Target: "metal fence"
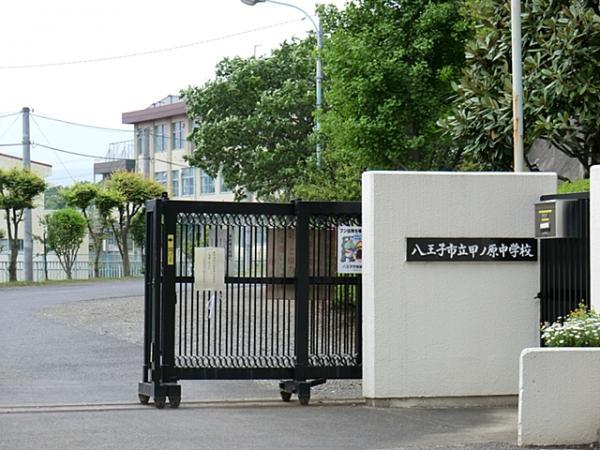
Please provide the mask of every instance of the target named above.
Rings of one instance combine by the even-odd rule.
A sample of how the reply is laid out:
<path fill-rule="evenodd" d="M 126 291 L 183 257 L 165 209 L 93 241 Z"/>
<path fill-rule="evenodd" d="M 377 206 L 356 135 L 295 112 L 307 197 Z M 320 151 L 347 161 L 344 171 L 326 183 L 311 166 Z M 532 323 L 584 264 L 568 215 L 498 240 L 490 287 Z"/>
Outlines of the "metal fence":
<path fill-rule="evenodd" d="M 47 270 L 49 280 L 67 280 L 66 273 L 58 261 L 49 261 L 45 265 L 43 261 L 33 261 L 33 281 L 38 282 L 45 281 L 45 267 Z M 121 261 L 102 261 L 100 264 L 100 278 L 116 278 L 123 277 L 123 269 Z M 94 278 L 94 271 L 93 262 L 81 261 L 74 264 L 72 271 L 72 278 L 78 280 L 89 279 Z M 130 276 L 139 276 L 143 275 L 143 263 L 139 260 L 134 260 L 130 262 Z M 0 261 L 0 283 L 9 282 L 9 261 Z M 21 281 L 24 279 L 24 265 L 23 261 L 17 261 L 17 279 Z"/>
<path fill-rule="evenodd" d="M 554 200 L 572 200 L 566 212 L 569 229 L 572 233 L 572 237 L 566 238 L 541 239 L 540 250 L 540 309 L 541 322 L 552 322 L 565 317 L 570 312 L 577 308 L 580 303 L 590 307 L 590 260 L 589 193 L 578 193 L 576 194 L 549 195 L 541 197 L 541 201 Z"/>
<path fill-rule="evenodd" d="M 157 407 L 164 407 L 166 396 L 175 408 L 180 402 L 180 388 L 177 382 L 182 379 L 279 379 L 281 398 L 287 402 L 295 392 L 303 405 L 309 402 L 311 387 L 324 382 L 326 378 L 360 378 L 362 374 L 361 349 L 361 274 L 340 274 L 337 270 L 338 228 L 342 226 L 361 226 L 361 203 L 332 202 L 280 204 L 170 201 L 165 199 L 147 203 L 147 253 L 144 362 L 143 381 L 139 386 L 140 402 L 147 403 L 152 396 Z M 194 268 L 206 262 L 198 259 L 203 248 L 223 248 L 224 260 L 224 291 L 205 289 Z"/>

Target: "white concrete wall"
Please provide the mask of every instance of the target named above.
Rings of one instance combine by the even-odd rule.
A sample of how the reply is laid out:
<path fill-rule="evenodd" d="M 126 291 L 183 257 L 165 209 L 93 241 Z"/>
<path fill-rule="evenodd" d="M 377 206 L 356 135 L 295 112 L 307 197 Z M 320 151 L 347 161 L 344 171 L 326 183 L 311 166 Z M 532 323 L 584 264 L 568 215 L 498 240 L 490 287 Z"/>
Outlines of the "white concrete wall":
<path fill-rule="evenodd" d="M 591 168 L 590 193 L 590 252 L 591 294 L 591 307 L 600 312 L 600 220 L 600 166 L 594 166 Z"/>
<path fill-rule="evenodd" d="M 534 205 L 542 194 L 556 193 L 556 176 L 552 174 L 390 172 L 368 172 L 363 175 L 363 394 L 368 399 L 392 399 L 445 398 L 516 395 L 518 391 L 518 368 L 520 351 L 539 344 L 539 301 L 534 299 L 539 290 L 539 266 L 532 262 L 406 262 L 406 237 L 534 237 Z"/>
<path fill-rule="evenodd" d="M 545 348 L 541 349 L 525 349 L 521 355 L 518 436 L 519 445 L 569 445 L 586 444 L 598 441 L 600 428 L 600 348 Z"/>

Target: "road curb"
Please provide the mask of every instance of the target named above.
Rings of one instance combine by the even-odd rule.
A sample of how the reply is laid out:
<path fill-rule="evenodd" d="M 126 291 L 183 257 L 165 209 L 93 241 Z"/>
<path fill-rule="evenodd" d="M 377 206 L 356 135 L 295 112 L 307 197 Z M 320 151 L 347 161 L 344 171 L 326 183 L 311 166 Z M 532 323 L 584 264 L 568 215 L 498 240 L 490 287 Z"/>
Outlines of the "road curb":
<path fill-rule="evenodd" d="M 22 405 L 0 405 L 0 415 L 7 414 L 57 413 L 78 412 L 126 411 L 129 410 L 146 410 L 151 411 L 155 410 L 152 404 L 148 405 L 143 405 L 133 402 L 128 403 L 118 402 L 113 403 L 88 403 L 66 404 Z M 230 408 L 289 407 L 300 406 L 296 400 L 288 403 L 279 400 L 251 399 L 238 399 L 236 400 L 224 400 L 190 401 L 181 403 L 179 410 L 192 409 L 221 408 Z M 313 400 L 309 405 L 314 407 L 341 406 L 364 406 L 366 402 L 362 399 L 325 399 L 321 400 Z"/>

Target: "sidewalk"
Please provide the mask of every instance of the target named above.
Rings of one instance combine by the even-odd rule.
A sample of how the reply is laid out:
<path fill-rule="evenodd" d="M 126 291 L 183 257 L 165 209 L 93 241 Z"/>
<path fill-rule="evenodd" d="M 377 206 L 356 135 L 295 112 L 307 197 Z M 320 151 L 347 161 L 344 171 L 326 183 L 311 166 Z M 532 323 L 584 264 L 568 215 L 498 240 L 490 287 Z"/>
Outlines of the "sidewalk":
<path fill-rule="evenodd" d="M 515 449 L 516 433 L 516 409 L 470 409 L 432 410 L 410 409 L 378 409 L 349 404 L 301 407 L 297 404 L 266 402 L 260 405 L 240 402 L 229 406 L 198 403 L 183 403 L 178 410 L 160 410 L 133 405 L 107 405 L 84 408 L 76 407 L 60 412 L 53 412 L 51 408 L 35 412 L 7 414 L 0 410 L 0 449 L 80 448 L 101 449 L 185 449 L 206 448 L 210 449 L 231 448 L 290 449 L 306 448 L 319 449 L 459 449 Z"/>

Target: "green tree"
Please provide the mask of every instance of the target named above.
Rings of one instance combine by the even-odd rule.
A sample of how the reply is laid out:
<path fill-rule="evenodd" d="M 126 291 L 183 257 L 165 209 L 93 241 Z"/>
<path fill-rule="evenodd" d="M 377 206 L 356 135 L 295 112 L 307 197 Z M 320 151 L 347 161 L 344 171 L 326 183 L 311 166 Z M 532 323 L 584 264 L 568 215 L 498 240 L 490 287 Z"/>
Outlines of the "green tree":
<path fill-rule="evenodd" d="M 237 198 L 241 200 L 247 192 L 253 192 L 260 198 L 272 198 L 289 199 L 296 183 L 304 177 L 309 159 L 314 154 L 314 144 L 308 139 L 314 126 L 314 38 L 301 41 L 285 42 L 267 58 L 226 58 L 217 65 L 216 78 L 201 87 L 193 87 L 181 92 L 188 106 L 188 114 L 197 124 L 189 138 L 196 148 L 189 160 L 190 164 L 200 167 L 214 177 L 221 171 L 227 185 L 233 187 Z"/>
<path fill-rule="evenodd" d="M 63 196 L 68 206 L 75 208 L 80 211 L 85 219 L 89 237 L 90 237 L 90 244 L 94 257 L 93 265 L 94 271 L 94 275 L 97 279 L 100 274 L 100 266 L 99 262 L 102 254 L 102 244 L 107 235 L 106 231 L 109 221 L 108 216 L 102 214 L 103 210 L 95 206 L 99 193 L 99 186 L 90 182 L 80 182 L 74 184 L 63 191 Z"/>
<path fill-rule="evenodd" d="M 140 174 L 122 171 L 118 171 L 113 174 L 110 179 L 106 180 L 97 197 L 96 204 L 104 217 L 111 217 L 109 224 L 113 232 L 122 259 L 124 276 L 130 276 L 129 247 L 129 235 L 134 217 L 141 209 L 147 200 L 159 197 L 163 190 L 161 185 L 153 181 L 144 179 Z"/>
<path fill-rule="evenodd" d="M 435 1 L 423 0 L 355 0 L 340 11 L 333 7 L 322 9 L 322 19 L 329 34 L 325 41 L 323 54 L 326 76 L 325 96 L 327 107 L 322 116 L 322 139 L 326 145 L 321 170 L 313 173 L 298 190 L 302 197 L 360 198 L 360 176 L 365 169 L 432 170 L 454 167 L 455 163 L 448 155 L 450 147 L 437 130 L 436 121 L 450 109 L 448 99 L 452 93 L 451 82 L 458 79 L 464 62 L 464 44 L 471 32 L 470 22 L 461 15 L 462 0 Z"/>
<path fill-rule="evenodd" d="M 51 210 L 56 210 L 61 209 L 67 206 L 63 193 L 64 193 L 65 187 L 63 186 L 48 186 L 44 194 L 44 209 Z"/>
<path fill-rule="evenodd" d="M 47 259 L 49 249 L 48 246 L 48 226 L 50 215 L 50 213 L 38 218 L 39 223 L 42 231 L 41 235 L 33 235 L 33 239 L 41 243 L 43 248 L 44 275 L 44 279 L 47 281 L 49 279 L 48 272 L 48 257 Z"/>
<path fill-rule="evenodd" d="M 600 50 L 600 19 L 597 0 L 527 0 L 522 2 L 522 33 L 525 143 L 525 150 L 537 139 L 545 139 L 569 156 L 578 159 L 585 168 L 600 162 Z M 455 85 L 455 106 L 452 114 L 440 123 L 459 147 L 470 167 L 498 170 L 511 170 L 513 160 L 513 144 L 511 58 L 510 1 L 486 0 L 479 2 L 471 2 L 471 15 L 477 23 L 476 35 L 466 48 L 467 65 L 460 83 Z"/>
<path fill-rule="evenodd" d="M 46 185 L 45 181 L 36 174 L 28 170 L 19 168 L 15 168 L 8 170 L 0 170 L 0 208 L 4 211 L 10 250 L 9 277 L 9 281 L 17 281 L 18 236 L 19 226 L 23 219 L 23 213 L 25 209 L 34 207 L 34 199 L 44 192 Z"/>
<path fill-rule="evenodd" d="M 60 263 L 66 274 L 68 279 L 72 279 L 72 269 L 76 260 L 77 254 L 85 236 L 86 222 L 82 214 L 75 210 L 70 208 L 65 208 L 54 212 L 50 215 L 47 222 L 48 240 L 48 247 L 56 253 Z"/>
<path fill-rule="evenodd" d="M 146 217 L 145 208 L 142 208 L 135 214 L 132 220 L 131 225 L 131 233 L 133 242 L 140 248 L 143 254 L 145 249 L 146 229 L 146 223 L 145 221 Z"/>

